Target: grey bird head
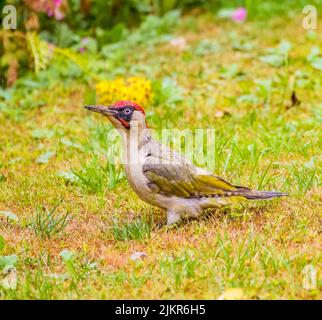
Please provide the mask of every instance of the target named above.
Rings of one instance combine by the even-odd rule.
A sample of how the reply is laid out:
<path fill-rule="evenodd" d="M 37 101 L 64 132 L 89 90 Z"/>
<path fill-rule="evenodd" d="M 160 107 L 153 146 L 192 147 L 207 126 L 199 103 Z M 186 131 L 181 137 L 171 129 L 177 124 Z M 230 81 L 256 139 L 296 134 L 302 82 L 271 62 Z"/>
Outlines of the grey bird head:
<path fill-rule="evenodd" d="M 138 104 L 130 101 L 126 101 L 122 100 L 117 102 L 112 105 L 108 106 L 98 105 L 89 105 L 84 107 L 91 111 L 97 112 L 109 118 L 111 122 L 116 128 L 120 128 L 128 130 L 131 126 L 130 125 L 132 120 L 138 120 L 139 118 L 143 118 L 145 122 L 145 112 L 143 108 Z"/>

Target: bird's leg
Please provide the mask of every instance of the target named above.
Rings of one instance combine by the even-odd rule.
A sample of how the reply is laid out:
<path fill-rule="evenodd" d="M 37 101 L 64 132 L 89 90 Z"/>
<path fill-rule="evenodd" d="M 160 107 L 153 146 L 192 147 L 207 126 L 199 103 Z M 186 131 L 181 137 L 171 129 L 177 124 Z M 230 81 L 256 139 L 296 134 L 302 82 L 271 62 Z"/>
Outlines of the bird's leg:
<path fill-rule="evenodd" d="M 181 219 L 181 215 L 178 213 L 172 210 L 168 210 L 167 213 L 167 225 L 171 225 L 176 223 L 180 221 Z"/>

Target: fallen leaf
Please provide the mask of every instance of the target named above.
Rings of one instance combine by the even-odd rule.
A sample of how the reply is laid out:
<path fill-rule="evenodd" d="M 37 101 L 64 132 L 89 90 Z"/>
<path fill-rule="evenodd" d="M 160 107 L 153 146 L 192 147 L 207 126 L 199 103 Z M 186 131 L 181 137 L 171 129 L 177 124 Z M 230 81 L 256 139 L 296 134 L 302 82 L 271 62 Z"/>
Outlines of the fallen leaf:
<path fill-rule="evenodd" d="M 296 93 L 297 92 L 293 91 L 291 97 L 291 106 L 295 106 L 300 104 L 301 102 L 297 97 Z"/>
<path fill-rule="evenodd" d="M 55 152 L 53 151 L 49 151 L 41 155 L 37 158 L 36 162 L 40 164 L 44 164 L 48 163 L 49 159 L 55 155 Z"/>
<path fill-rule="evenodd" d="M 13 85 L 16 81 L 18 77 L 19 65 L 17 60 L 16 59 L 12 59 L 9 65 L 9 67 L 7 73 L 7 86 L 9 87 Z"/>
<path fill-rule="evenodd" d="M 214 116 L 216 117 L 214 118 L 223 118 L 221 117 L 232 115 L 227 111 L 220 111 L 222 110 L 215 112 Z"/>
<path fill-rule="evenodd" d="M 65 274 L 51 273 L 46 275 L 48 276 L 48 277 L 53 279 L 60 280 L 64 281 L 68 279 L 68 275 Z"/>
<path fill-rule="evenodd" d="M 139 259 L 143 259 L 147 257 L 147 254 L 144 252 L 136 252 L 132 254 L 130 258 L 130 259 L 134 261 Z"/>
<path fill-rule="evenodd" d="M 112 254 L 109 254 L 105 256 L 105 263 L 111 267 L 114 268 L 119 268 L 123 266 L 127 263 L 128 263 L 128 258 L 122 255 L 115 255 L 114 251 Z"/>
<path fill-rule="evenodd" d="M 242 289 L 238 288 L 232 288 L 225 290 L 219 297 L 218 299 L 221 300 L 239 300 L 243 299 L 244 294 Z"/>
<path fill-rule="evenodd" d="M 13 213 L 9 211 L 0 211 L 0 215 L 2 215 L 6 216 L 9 220 L 18 221 L 19 221 L 19 218 Z"/>
<path fill-rule="evenodd" d="M 1 284 L 4 289 L 8 289 L 15 290 L 17 286 L 17 272 L 15 268 L 12 268 L 5 277 L 1 280 Z"/>

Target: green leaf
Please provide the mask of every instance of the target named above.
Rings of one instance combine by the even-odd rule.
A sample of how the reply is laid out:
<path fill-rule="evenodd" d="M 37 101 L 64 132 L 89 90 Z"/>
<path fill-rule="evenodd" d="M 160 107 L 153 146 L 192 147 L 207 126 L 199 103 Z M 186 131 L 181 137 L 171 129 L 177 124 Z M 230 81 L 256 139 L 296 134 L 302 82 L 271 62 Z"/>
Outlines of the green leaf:
<path fill-rule="evenodd" d="M 247 95 L 243 95 L 239 97 L 238 97 L 237 101 L 240 103 L 242 103 L 242 102 L 255 104 L 259 102 L 259 101 L 258 97 L 252 94 L 245 94 Z"/>
<path fill-rule="evenodd" d="M 322 58 L 315 58 L 311 63 L 311 64 L 315 69 L 320 70 L 322 71 Z"/>
<path fill-rule="evenodd" d="M 0 252 L 3 250 L 5 243 L 4 239 L 0 234 Z"/>
<path fill-rule="evenodd" d="M 306 34 L 306 38 L 311 41 L 315 41 L 317 37 L 317 33 L 315 31 L 311 30 L 309 30 Z"/>
<path fill-rule="evenodd" d="M 55 151 L 49 151 L 41 155 L 37 158 L 36 162 L 40 164 L 44 164 L 48 163 L 49 159 L 55 155 Z"/>
<path fill-rule="evenodd" d="M 61 141 L 61 143 L 67 146 L 72 147 L 79 150 L 84 150 L 83 146 L 78 143 L 71 141 L 65 138 L 62 138 Z"/>
<path fill-rule="evenodd" d="M 220 9 L 217 13 L 217 17 L 222 18 L 230 18 L 234 12 L 236 10 L 232 8 L 231 9 L 229 8 L 224 9 L 226 8 L 222 9 Z"/>
<path fill-rule="evenodd" d="M 227 79 L 231 79 L 238 76 L 244 74 L 239 70 L 239 66 L 236 64 L 232 64 L 227 67 L 228 68 L 223 68 L 220 72 L 220 76 L 223 78 Z"/>
<path fill-rule="evenodd" d="M 285 40 L 282 40 L 277 48 L 271 48 L 266 51 L 269 53 L 259 58 L 259 60 L 275 67 L 279 67 L 283 66 L 286 62 L 288 57 L 288 53 L 291 48 L 292 48 L 292 44 L 289 42 Z"/>
<path fill-rule="evenodd" d="M 253 49 L 254 49 L 255 45 L 253 43 L 249 42 L 243 42 L 238 40 L 234 40 L 232 44 L 232 48 L 235 50 L 244 51 L 249 51 Z"/>
<path fill-rule="evenodd" d="M 259 58 L 259 60 L 275 67 L 279 67 L 284 65 L 285 61 L 285 58 L 283 56 L 275 54 L 268 54 L 270 55 L 266 55 Z"/>
<path fill-rule="evenodd" d="M 319 56 L 320 52 L 320 51 L 319 47 L 315 46 L 313 47 L 312 47 L 310 52 L 308 56 L 307 55 L 307 59 L 308 61 L 312 61 L 314 60 Z"/>
<path fill-rule="evenodd" d="M 37 74 L 39 71 L 47 68 L 49 64 L 50 58 L 50 53 L 49 46 L 46 42 L 41 40 L 36 32 L 27 32 L 26 35 L 27 44 L 33 58 L 34 69 Z"/>
<path fill-rule="evenodd" d="M 157 93 L 156 96 L 157 102 L 160 104 L 164 104 L 169 105 L 174 104 L 183 100 L 184 89 L 177 84 L 176 81 L 168 77 L 164 77 L 161 82 L 157 82 L 154 84 L 155 88 L 154 88 Z"/>
<path fill-rule="evenodd" d="M 15 255 L 10 255 L 8 256 L 0 256 L 0 268 L 1 268 L 3 272 L 5 272 L 10 269 L 15 267 L 18 259 L 19 258 Z"/>
<path fill-rule="evenodd" d="M 57 176 L 61 177 L 67 181 L 73 182 L 77 182 L 78 181 L 78 177 L 71 171 L 59 171 L 58 173 L 57 171 Z"/>
<path fill-rule="evenodd" d="M 95 104 L 97 100 L 96 99 L 96 91 L 94 90 L 87 90 L 84 92 L 83 99 L 84 102 L 83 103 L 84 105 L 88 105 Z"/>
<path fill-rule="evenodd" d="M 2 182 L 6 181 L 6 176 L 4 174 L 0 173 L 0 182 Z"/>
<path fill-rule="evenodd" d="M 73 260 L 74 256 L 74 253 L 67 249 L 65 249 L 60 252 L 60 256 L 61 256 L 64 262 L 68 262 Z"/>
<path fill-rule="evenodd" d="M 6 216 L 9 220 L 18 221 L 19 221 L 19 219 L 16 215 L 9 211 L 0 211 L 0 215 L 2 215 Z"/>
<path fill-rule="evenodd" d="M 221 47 L 216 41 L 207 39 L 204 39 L 200 41 L 194 51 L 195 54 L 199 56 L 201 56 L 213 53 L 217 53 L 221 51 Z"/>
<path fill-rule="evenodd" d="M 45 129 L 36 129 L 32 131 L 32 137 L 38 139 L 49 138 L 53 137 L 54 133 L 54 131 L 53 130 Z"/>
<path fill-rule="evenodd" d="M 285 40 L 284 40 L 282 41 L 281 41 L 278 48 L 278 52 L 281 54 L 282 54 L 286 55 L 292 47 L 292 44 L 289 42 Z"/>
<path fill-rule="evenodd" d="M 5 101 L 9 101 L 12 97 L 13 90 L 11 89 L 4 89 L 0 88 L 0 97 L 4 99 Z"/>

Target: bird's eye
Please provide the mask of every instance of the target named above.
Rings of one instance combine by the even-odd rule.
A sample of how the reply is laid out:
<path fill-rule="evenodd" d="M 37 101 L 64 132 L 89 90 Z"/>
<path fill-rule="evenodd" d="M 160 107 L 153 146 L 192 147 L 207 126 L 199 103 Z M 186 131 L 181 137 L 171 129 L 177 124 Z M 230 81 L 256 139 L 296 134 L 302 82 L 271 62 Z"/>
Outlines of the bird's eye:
<path fill-rule="evenodd" d="M 127 108 L 125 109 L 124 109 L 123 113 L 127 115 L 129 115 L 131 113 L 131 109 Z"/>

